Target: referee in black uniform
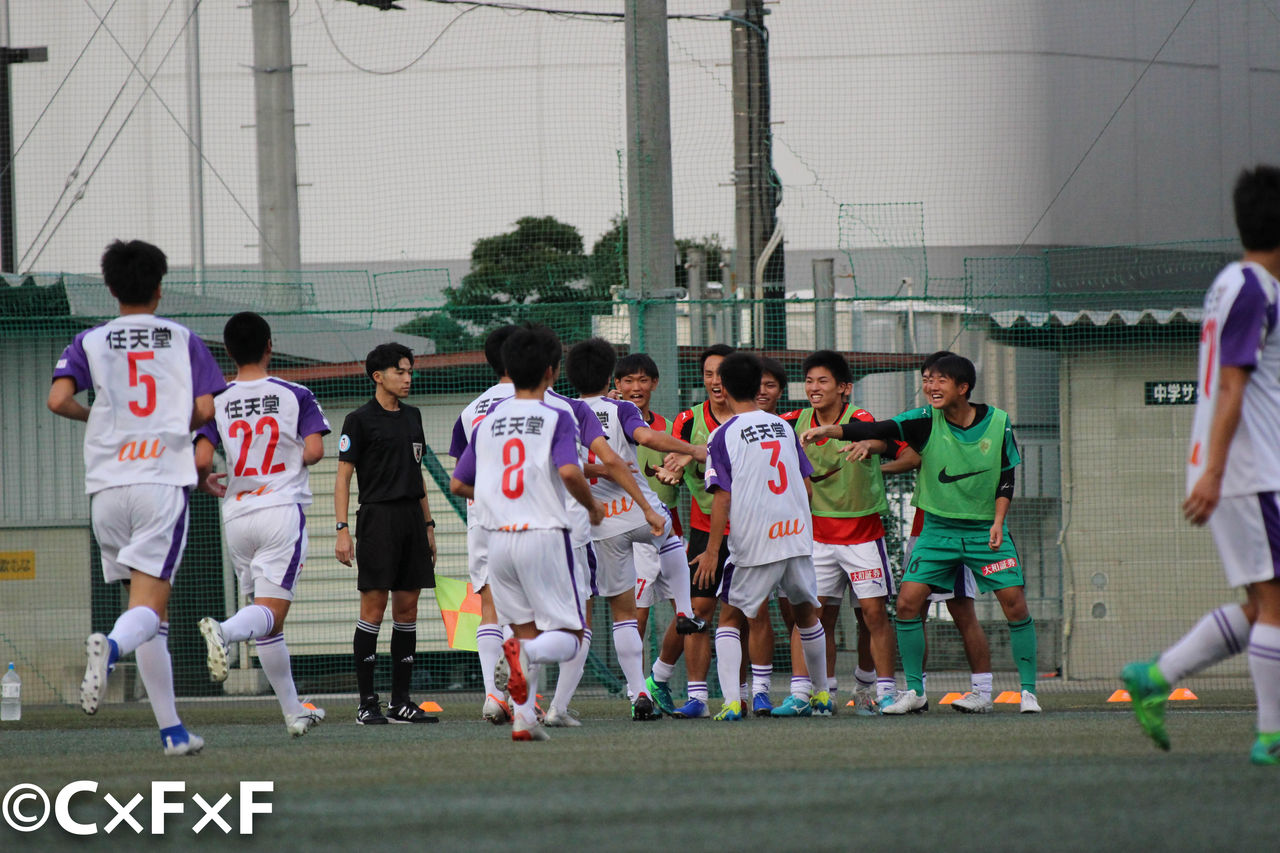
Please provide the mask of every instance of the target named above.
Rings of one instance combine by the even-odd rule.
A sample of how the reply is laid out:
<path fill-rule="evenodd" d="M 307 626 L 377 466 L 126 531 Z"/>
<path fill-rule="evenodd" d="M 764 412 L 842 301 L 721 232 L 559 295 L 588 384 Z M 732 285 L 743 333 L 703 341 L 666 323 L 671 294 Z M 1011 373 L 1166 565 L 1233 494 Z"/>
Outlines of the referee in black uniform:
<path fill-rule="evenodd" d="M 425 445 L 420 411 L 401 402 L 409 395 L 412 378 L 413 353 L 401 344 L 389 343 L 376 347 L 366 358 L 366 371 L 374 383 L 374 398 L 345 418 L 339 445 L 338 468 L 334 495 L 337 524 L 336 558 L 348 567 L 356 557 L 361 611 L 354 635 L 353 648 L 360 701 L 356 722 L 362 725 L 394 723 L 435 723 L 439 719 L 426 714 L 409 699 L 416 642 L 417 607 L 422 588 L 434 588 L 435 536 L 420 463 Z M 385 716 L 373 687 L 378 635 L 390 593 L 392 611 L 392 696 Z M 348 520 L 351 474 L 358 477 L 357 543 L 353 546 Z"/>

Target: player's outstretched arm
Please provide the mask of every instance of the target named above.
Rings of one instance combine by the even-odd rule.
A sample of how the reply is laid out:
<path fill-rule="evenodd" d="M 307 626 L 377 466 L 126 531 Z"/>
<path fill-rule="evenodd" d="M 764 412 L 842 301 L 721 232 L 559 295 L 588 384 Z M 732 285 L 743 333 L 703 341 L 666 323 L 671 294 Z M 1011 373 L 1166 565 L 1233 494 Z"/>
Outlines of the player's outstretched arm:
<path fill-rule="evenodd" d="M 638 481 L 625 461 L 612 450 L 604 436 L 599 436 L 591 443 L 590 450 L 594 452 L 600 463 L 604 465 L 610 477 L 641 509 L 653 535 L 660 535 L 666 527 L 666 518 L 658 513 L 649 505 L 642 492 Z"/>
<path fill-rule="evenodd" d="M 323 435 L 318 432 L 306 436 L 304 440 L 302 458 L 303 465 L 308 467 L 314 465 L 324 457 Z"/>
<path fill-rule="evenodd" d="M 856 441 L 847 447 L 845 453 L 845 459 L 852 462 L 863 461 L 873 455 L 885 455 L 888 450 L 888 443 L 881 441 Z"/>
<path fill-rule="evenodd" d="M 64 375 L 54 380 L 48 396 L 47 405 L 50 411 L 62 417 L 83 422 L 87 421 L 89 416 L 89 409 L 75 400 L 76 387 L 73 379 Z"/>
<path fill-rule="evenodd" d="M 888 475 L 904 473 L 914 470 L 920 466 L 922 461 L 920 456 L 915 450 L 909 447 L 904 447 L 896 459 L 883 462 L 880 467 L 882 475 Z"/>
<path fill-rule="evenodd" d="M 666 432 L 660 431 L 647 427 L 639 427 L 632 434 L 633 439 L 640 445 L 662 452 L 679 454 L 683 456 L 688 456 L 700 462 L 705 462 L 707 453 L 705 445 L 693 445 Z"/>
<path fill-rule="evenodd" d="M 1214 511 L 1220 499 L 1221 487 L 1231 444 L 1240 422 L 1245 388 L 1251 374 L 1248 368 L 1225 365 L 1219 368 L 1217 394 L 1218 398 L 1210 427 L 1204 471 L 1192 488 L 1183 504 L 1184 517 L 1194 525 L 1204 524 Z"/>
<path fill-rule="evenodd" d="M 567 491 L 583 506 L 588 510 L 591 524 L 595 525 L 600 523 L 604 518 L 604 506 L 594 499 L 586 479 L 580 467 L 572 463 L 558 467 L 558 472 Z"/>
<path fill-rule="evenodd" d="M 197 470 L 197 486 L 199 490 L 220 498 L 226 495 L 226 485 L 220 481 L 227 475 L 213 473 L 212 469 L 215 449 L 213 443 L 203 436 L 197 436 L 194 448 L 195 463 Z"/>
<path fill-rule="evenodd" d="M 724 530 L 728 523 L 731 504 L 731 495 L 729 491 L 717 487 L 714 491 L 709 522 L 710 530 L 705 551 L 689 561 L 694 570 L 692 580 L 698 587 L 708 587 L 714 582 L 717 560 L 724 534 Z"/>

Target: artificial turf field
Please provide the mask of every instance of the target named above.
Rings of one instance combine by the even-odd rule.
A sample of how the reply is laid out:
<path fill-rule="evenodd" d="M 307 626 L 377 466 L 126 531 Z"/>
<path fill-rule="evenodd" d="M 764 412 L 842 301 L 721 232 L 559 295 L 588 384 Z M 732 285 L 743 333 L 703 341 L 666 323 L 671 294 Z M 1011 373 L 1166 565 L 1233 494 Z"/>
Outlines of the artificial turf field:
<path fill-rule="evenodd" d="M 973 847 L 998 850 L 1280 850 L 1280 768 L 1255 768 L 1246 761 L 1254 723 L 1251 690 L 1201 689 L 1196 703 L 1172 703 L 1168 721 L 1174 751 L 1162 754 L 1141 734 L 1126 704 L 1104 704 L 1105 692 L 1041 692 L 1042 716 L 1018 715 L 1014 704 L 984 716 L 965 716 L 944 708 L 905 718 L 835 718 L 629 722 L 620 699 L 588 698 L 574 702 L 585 724 L 577 730 L 552 729 L 549 743 L 514 744 L 507 730 L 478 720 L 479 696 L 437 697 L 445 711 L 438 726 L 355 726 L 352 700 L 322 700 L 330 719 L 302 739 L 289 739 L 273 701 L 179 703 L 186 725 L 208 741 L 201 756 L 164 758 L 146 703 L 106 707 L 92 719 L 71 708 L 26 708 L 23 721 L 0 726 L 0 796 L 18 782 L 37 783 L 53 797 L 64 784 L 83 779 L 99 781 L 99 793 L 79 795 L 71 816 L 103 826 L 115 813 L 100 798 L 109 791 L 122 803 L 157 780 L 186 781 L 185 813 L 170 818 L 165 836 L 137 835 L 122 824 L 110 835 L 76 839 L 50 823 L 24 836 L 0 821 L 0 850 L 110 849 L 439 850 L 937 850 Z M 232 835 L 210 824 L 197 837 L 190 829 L 204 813 L 188 799 L 199 792 L 210 802 L 237 790 L 240 780 L 273 780 L 272 814 L 258 816 L 253 837 L 239 836 L 236 800 L 224 810 Z M 135 810 L 149 830 L 149 799 Z"/>

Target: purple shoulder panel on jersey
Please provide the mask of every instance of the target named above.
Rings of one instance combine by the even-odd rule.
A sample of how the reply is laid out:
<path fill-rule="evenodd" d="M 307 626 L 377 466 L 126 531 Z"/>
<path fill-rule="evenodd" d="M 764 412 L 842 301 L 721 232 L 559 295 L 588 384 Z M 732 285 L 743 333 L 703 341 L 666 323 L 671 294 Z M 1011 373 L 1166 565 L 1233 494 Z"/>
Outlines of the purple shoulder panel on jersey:
<path fill-rule="evenodd" d="M 713 434 L 707 446 L 708 458 L 706 465 L 707 472 L 705 486 L 707 491 L 717 488 L 732 492 L 732 469 L 724 437 L 729 433 L 728 427 L 739 417 L 735 415 L 720 426 Z"/>
<path fill-rule="evenodd" d="M 294 395 L 298 404 L 298 436 L 305 437 L 317 433 L 323 435 L 331 433 L 331 426 L 310 389 L 275 377 L 268 377 L 269 382 L 286 389 Z"/>
<path fill-rule="evenodd" d="M 791 433 L 795 445 L 802 477 L 807 478 L 811 476 L 814 470 L 813 466 L 807 454 L 804 450 L 798 434 L 793 429 Z"/>
<path fill-rule="evenodd" d="M 572 424 L 562 411 L 544 403 L 541 404 L 556 414 L 556 423 L 552 437 L 550 452 L 552 463 L 557 468 L 566 465 L 579 465 L 578 447 Z M 598 420 L 592 412 L 591 420 L 595 422 L 598 428 Z"/>
<path fill-rule="evenodd" d="M 83 342 L 86 335 L 94 329 L 88 329 L 77 334 L 71 343 L 65 348 L 56 365 L 53 375 L 53 379 L 64 377 L 72 378 L 75 383 L 77 391 L 86 390 L 92 386 L 92 377 Z"/>
<path fill-rule="evenodd" d="M 475 442 L 470 442 L 464 449 L 460 455 L 454 469 L 452 477 L 467 485 L 474 485 L 476 474 Z"/>
<path fill-rule="evenodd" d="M 216 418 L 204 424 L 195 431 L 194 437 L 197 438 L 203 437 L 210 441 L 214 447 L 220 446 L 220 436 L 216 424 Z"/>
<path fill-rule="evenodd" d="M 188 330 L 188 347 L 192 378 L 193 397 L 199 397 L 208 394 L 217 395 L 226 389 L 226 383 L 219 367 L 205 343 L 196 333 Z"/>
<path fill-rule="evenodd" d="M 1256 366 L 1265 337 L 1274 329 L 1276 318 L 1276 305 L 1269 302 L 1255 271 L 1246 265 L 1241 267 L 1243 282 L 1232 303 L 1220 333 L 1220 365 L 1225 366 L 1252 368 Z"/>
<path fill-rule="evenodd" d="M 615 400 L 605 397 L 604 399 L 615 405 L 620 423 L 622 427 L 624 435 L 631 444 L 638 444 L 634 436 L 636 430 L 642 427 L 649 428 L 640 411 L 632 402 L 623 400 Z"/>
<path fill-rule="evenodd" d="M 577 422 L 579 440 L 583 447 L 589 447 L 598 438 L 606 437 L 598 418 L 589 405 L 578 399 L 570 398 L 553 391 L 548 391 L 547 394 L 567 404 Z"/>
<path fill-rule="evenodd" d="M 469 443 L 467 438 L 467 434 L 460 415 L 456 421 L 452 431 L 449 455 L 456 460 L 459 459 Z"/>

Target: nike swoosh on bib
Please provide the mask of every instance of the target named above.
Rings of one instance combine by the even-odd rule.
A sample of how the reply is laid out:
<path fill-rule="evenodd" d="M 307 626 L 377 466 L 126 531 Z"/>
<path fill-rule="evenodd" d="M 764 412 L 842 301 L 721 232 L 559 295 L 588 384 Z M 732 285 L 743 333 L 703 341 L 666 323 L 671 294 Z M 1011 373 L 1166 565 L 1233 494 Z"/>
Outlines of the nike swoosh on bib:
<path fill-rule="evenodd" d="M 957 474 L 948 474 L 945 467 L 939 472 L 938 477 L 939 482 L 944 483 L 952 483 L 970 477 L 984 473 L 990 469 L 985 469 Z"/>
<path fill-rule="evenodd" d="M 813 483 L 820 482 L 837 474 L 842 466 L 837 465 L 836 467 L 819 475 L 811 475 L 810 480 Z"/>
<path fill-rule="evenodd" d="M 644 470 L 645 477 L 652 478 L 656 477 L 657 473 L 657 469 L 651 465 L 646 463 Z"/>

